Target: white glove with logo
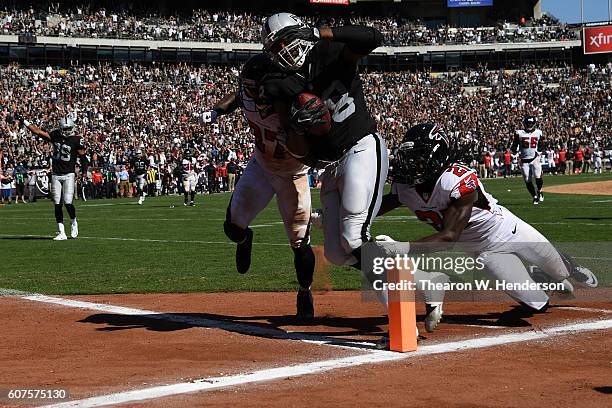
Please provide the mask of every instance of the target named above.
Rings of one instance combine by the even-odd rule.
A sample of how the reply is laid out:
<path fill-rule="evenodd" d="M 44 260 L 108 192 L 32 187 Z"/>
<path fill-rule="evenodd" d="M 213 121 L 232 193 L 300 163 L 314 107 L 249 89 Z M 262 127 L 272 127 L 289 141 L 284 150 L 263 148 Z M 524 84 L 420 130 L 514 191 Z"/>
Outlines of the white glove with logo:
<path fill-rule="evenodd" d="M 218 116 L 218 112 L 214 110 L 210 110 L 212 111 L 205 112 L 201 115 L 200 120 L 203 123 L 215 123 Z"/>

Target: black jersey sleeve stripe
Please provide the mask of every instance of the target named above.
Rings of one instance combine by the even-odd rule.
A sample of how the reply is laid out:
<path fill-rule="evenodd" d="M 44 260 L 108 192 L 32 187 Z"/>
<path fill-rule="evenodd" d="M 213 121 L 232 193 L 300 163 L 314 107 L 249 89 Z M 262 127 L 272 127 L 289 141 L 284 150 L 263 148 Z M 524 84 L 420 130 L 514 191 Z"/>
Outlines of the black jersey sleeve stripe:
<path fill-rule="evenodd" d="M 382 167 L 381 156 L 381 145 L 379 137 L 377 134 L 372 134 L 375 140 L 376 152 L 377 160 L 376 181 L 370 204 L 368 209 L 368 213 L 361 230 L 361 234 L 362 242 L 365 243 L 369 241 L 369 227 L 372 219 L 375 206 L 378 198 L 378 194 L 380 183 L 384 183 L 384 180 L 381 180 L 381 171 Z"/>

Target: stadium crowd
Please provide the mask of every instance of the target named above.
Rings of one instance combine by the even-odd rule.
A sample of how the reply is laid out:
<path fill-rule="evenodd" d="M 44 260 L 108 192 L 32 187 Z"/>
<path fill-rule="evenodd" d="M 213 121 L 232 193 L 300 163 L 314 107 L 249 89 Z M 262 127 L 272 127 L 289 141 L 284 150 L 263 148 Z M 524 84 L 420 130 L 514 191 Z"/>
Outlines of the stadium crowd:
<path fill-rule="evenodd" d="M 108 11 L 104 9 L 92 9 L 84 6 L 73 9 L 6 9 L 0 12 L 0 34 L 30 33 L 47 36 L 113 38 L 155 40 L 223 42 L 259 42 L 262 23 L 267 16 L 239 12 L 196 10 L 190 15 L 163 16 L 149 13 L 141 15 L 124 11 Z M 578 32 L 545 16 L 541 19 L 514 23 L 500 22 L 496 27 L 452 27 L 448 26 L 428 27 L 418 21 L 412 21 L 399 17 L 354 16 L 346 18 L 332 18 L 317 16 L 301 16 L 310 25 L 332 24 L 362 24 L 376 27 L 385 35 L 385 45 L 477 44 L 484 43 L 560 41 L 578 39 Z"/>
<path fill-rule="evenodd" d="M 129 163 L 139 149 L 143 151 L 150 163 L 148 176 L 154 194 L 169 194 L 181 189 L 176 172 L 186 148 L 193 151 L 199 165 L 201 191 L 216 192 L 230 189 L 230 174 L 239 175 L 252 153 L 254 146 L 246 123 L 239 113 L 224 117 L 215 124 L 201 124 L 201 115 L 237 84 L 238 69 L 234 67 L 173 65 L 98 66 L 76 66 L 69 69 L 26 69 L 13 65 L 0 68 L 0 166 L 2 170 L 2 185 L 30 184 L 35 171 L 49 167 L 50 147 L 10 121 L 11 114 L 17 111 L 44 127 L 53 127 L 62 115 L 70 114 L 75 117 L 79 134 L 85 138 L 91 164 L 84 191 L 92 197 L 131 196 L 134 177 Z M 364 72 L 363 77 L 368 103 L 392 151 L 410 126 L 423 121 L 438 121 L 460 142 L 463 159 L 480 170 L 484 177 L 507 175 L 516 165 L 516 159 L 507 149 L 525 114 L 535 114 L 545 137 L 543 158 L 551 173 L 573 173 L 597 168 L 598 157 L 605 160 L 612 147 L 612 65 L 579 70 L 570 67 L 550 69 L 525 67 L 517 71 L 489 71 L 481 69 L 441 74 L 401 72 Z M 317 184 L 314 171 L 312 185 Z"/>

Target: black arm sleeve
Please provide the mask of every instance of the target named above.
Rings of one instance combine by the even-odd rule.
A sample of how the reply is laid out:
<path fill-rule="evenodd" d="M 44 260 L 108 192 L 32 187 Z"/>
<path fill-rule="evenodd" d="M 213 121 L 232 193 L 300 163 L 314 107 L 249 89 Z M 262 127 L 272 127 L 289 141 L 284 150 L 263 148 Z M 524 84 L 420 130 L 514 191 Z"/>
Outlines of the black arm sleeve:
<path fill-rule="evenodd" d="M 87 157 L 84 153 L 83 155 L 79 155 L 79 157 L 81 165 L 81 174 L 83 174 L 83 175 L 87 173 L 88 164 L 89 164 Z"/>
<path fill-rule="evenodd" d="M 333 41 L 344 43 L 353 52 L 360 55 L 367 55 L 382 44 L 383 40 L 383 35 L 376 29 L 372 27 L 360 26 L 345 26 L 333 28 L 332 27 Z"/>
<path fill-rule="evenodd" d="M 519 136 L 517 135 L 515 135 L 513 141 L 511 145 L 511 152 L 515 153 L 517 152 L 520 140 Z"/>
<path fill-rule="evenodd" d="M 240 101 L 236 93 L 232 93 L 223 98 L 214 106 L 213 110 L 217 111 L 218 115 L 223 115 L 228 114 L 233 112 L 240 107 Z"/>
<path fill-rule="evenodd" d="M 538 152 L 542 152 L 543 146 L 544 146 L 544 142 L 543 137 L 541 137 L 538 139 L 537 150 Z"/>

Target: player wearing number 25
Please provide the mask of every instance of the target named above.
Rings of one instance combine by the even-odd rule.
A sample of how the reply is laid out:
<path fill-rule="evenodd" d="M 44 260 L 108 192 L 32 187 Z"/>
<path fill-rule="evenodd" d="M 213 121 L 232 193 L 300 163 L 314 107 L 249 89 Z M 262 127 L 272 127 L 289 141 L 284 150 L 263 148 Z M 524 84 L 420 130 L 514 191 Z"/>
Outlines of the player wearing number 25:
<path fill-rule="evenodd" d="M 75 135 L 75 121 L 69 116 L 61 119 L 59 128 L 48 132 L 31 123 L 20 115 L 16 114 L 15 119 L 25 126 L 33 133 L 45 141 L 51 143 L 53 147 L 51 189 L 51 193 L 54 204 L 55 217 L 57 222 L 58 228 L 57 234 L 54 240 L 67 240 L 64 228 L 62 204 L 65 206 L 71 219 L 71 237 L 75 239 L 78 235 L 78 225 L 76 217 L 76 212 L 73 202 L 75 186 L 75 168 L 78 156 L 80 161 L 82 174 L 86 174 L 88 163 L 83 138 Z"/>

